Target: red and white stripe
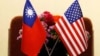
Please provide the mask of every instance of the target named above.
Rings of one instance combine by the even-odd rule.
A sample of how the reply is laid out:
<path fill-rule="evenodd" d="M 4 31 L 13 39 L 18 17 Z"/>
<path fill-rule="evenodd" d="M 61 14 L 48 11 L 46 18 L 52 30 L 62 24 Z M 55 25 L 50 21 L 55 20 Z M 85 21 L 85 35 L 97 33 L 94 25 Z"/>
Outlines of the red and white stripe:
<path fill-rule="evenodd" d="M 77 55 L 82 53 L 83 52 L 87 49 L 87 45 L 86 42 L 87 44 L 86 40 L 86 36 L 83 24 L 84 24 L 83 21 L 80 20 L 84 18 L 79 19 L 75 22 L 74 22 L 71 24 L 69 23 L 65 16 L 64 16 L 60 18 L 59 19 L 56 23 L 55 25 L 55 29 L 58 33 L 60 36 L 60 38 L 64 44 L 69 53 L 70 56 L 77 56 Z M 64 17 L 64 18 L 63 19 L 63 17 Z"/>

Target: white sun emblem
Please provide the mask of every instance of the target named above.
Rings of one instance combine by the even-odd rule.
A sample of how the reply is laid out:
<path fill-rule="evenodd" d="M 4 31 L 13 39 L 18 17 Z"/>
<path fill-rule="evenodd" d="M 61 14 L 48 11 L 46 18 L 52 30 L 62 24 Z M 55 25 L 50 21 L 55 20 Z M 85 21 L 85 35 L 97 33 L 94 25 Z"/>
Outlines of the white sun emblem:
<path fill-rule="evenodd" d="M 27 8 L 25 13 L 27 14 L 25 15 L 31 19 L 34 15 L 34 10 L 33 12 L 32 8 Z"/>

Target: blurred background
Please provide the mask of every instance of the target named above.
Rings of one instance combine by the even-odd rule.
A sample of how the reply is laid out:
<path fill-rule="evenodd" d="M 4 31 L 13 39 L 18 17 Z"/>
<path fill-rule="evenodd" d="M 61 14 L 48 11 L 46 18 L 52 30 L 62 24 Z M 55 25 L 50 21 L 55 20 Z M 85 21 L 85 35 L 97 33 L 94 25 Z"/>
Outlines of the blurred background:
<path fill-rule="evenodd" d="M 23 15 L 23 11 L 24 5 L 26 0 L 1 0 L 0 3 L 0 56 L 8 56 L 8 30 L 10 27 L 10 23 L 12 19 L 16 16 L 21 16 Z M 82 9 L 84 17 L 87 17 L 92 21 L 94 34 L 94 56 L 100 56 L 100 50 L 99 46 L 100 48 L 100 44 L 99 41 L 100 43 L 99 39 L 100 40 L 99 36 L 100 34 L 99 30 L 100 32 L 100 25 L 99 27 L 100 21 L 99 23 L 100 19 L 100 15 L 99 17 L 100 13 L 100 0 L 79 0 L 80 5 Z M 62 15 L 72 3 L 74 0 L 30 0 L 36 11 L 39 16 L 43 11 L 50 11 L 52 14 L 57 15 Z"/>

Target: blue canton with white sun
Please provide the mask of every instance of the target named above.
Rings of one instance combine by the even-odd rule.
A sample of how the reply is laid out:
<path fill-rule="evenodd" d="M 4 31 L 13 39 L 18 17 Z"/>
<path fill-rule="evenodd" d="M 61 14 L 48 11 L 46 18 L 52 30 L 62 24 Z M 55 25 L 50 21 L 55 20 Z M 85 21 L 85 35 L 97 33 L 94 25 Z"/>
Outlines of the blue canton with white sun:
<path fill-rule="evenodd" d="M 35 21 L 37 16 L 36 13 L 29 0 L 26 0 L 25 7 L 24 8 L 23 19 L 24 23 L 30 27 L 32 27 Z"/>

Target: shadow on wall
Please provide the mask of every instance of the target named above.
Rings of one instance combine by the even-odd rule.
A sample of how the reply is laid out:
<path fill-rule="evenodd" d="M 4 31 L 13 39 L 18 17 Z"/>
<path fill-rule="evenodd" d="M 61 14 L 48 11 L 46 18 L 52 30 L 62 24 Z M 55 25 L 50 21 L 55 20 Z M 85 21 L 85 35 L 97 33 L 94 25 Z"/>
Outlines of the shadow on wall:
<path fill-rule="evenodd" d="M 8 53 L 9 55 L 7 56 L 27 56 L 21 52 L 21 39 L 17 40 L 17 38 L 19 35 L 19 31 L 22 27 L 22 16 L 17 16 L 13 18 L 10 25 L 9 34 L 9 42 L 8 46 L 9 44 L 8 49 L 9 50 Z M 92 24 L 90 19 L 86 17 L 84 17 L 84 18 L 86 29 L 90 34 L 90 37 L 88 43 L 88 48 L 85 52 L 80 55 L 81 56 L 94 56 L 94 53 L 93 55 L 94 51 L 93 48 L 94 44 L 93 46 L 94 43 L 93 38 L 93 33 Z"/>

